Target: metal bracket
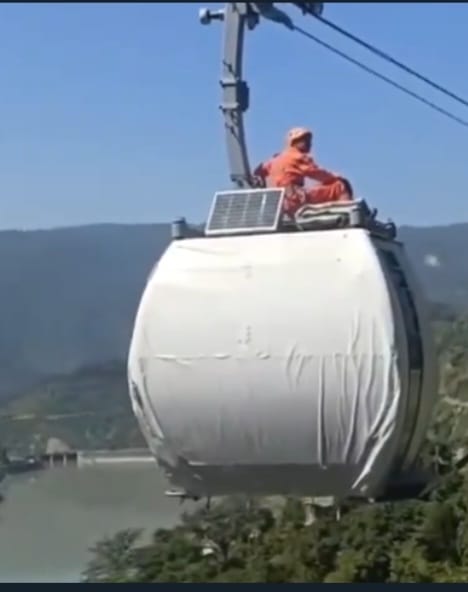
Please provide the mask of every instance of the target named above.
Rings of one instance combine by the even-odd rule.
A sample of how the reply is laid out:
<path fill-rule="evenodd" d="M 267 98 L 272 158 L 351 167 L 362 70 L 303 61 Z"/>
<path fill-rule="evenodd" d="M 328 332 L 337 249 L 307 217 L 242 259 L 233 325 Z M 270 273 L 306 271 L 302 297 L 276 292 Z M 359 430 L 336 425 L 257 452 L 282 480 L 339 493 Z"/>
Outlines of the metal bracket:
<path fill-rule="evenodd" d="M 234 2 L 226 4 L 223 10 L 212 11 L 208 9 L 202 9 L 199 13 L 200 22 L 206 25 L 215 20 L 224 22 L 224 50 L 221 81 L 222 93 L 222 103 L 220 107 L 224 117 L 226 142 L 231 181 L 239 188 L 247 188 L 252 187 L 251 174 L 244 128 L 243 115 L 249 108 L 249 88 L 247 82 L 242 79 L 244 38 L 245 28 L 252 30 L 258 25 L 261 17 L 283 24 L 289 28 L 293 27 L 291 19 L 281 10 L 275 7 L 273 2 L 254 3 L 250 2 Z M 299 2 L 294 4 L 299 7 L 305 12 L 321 14 L 322 3 Z"/>
<path fill-rule="evenodd" d="M 204 232 L 202 228 L 191 225 L 187 223 L 185 218 L 178 218 L 172 222 L 171 227 L 171 236 L 172 240 L 182 240 L 188 238 L 196 238 L 204 236 Z"/>
<path fill-rule="evenodd" d="M 293 4 L 301 10 L 303 14 L 309 14 L 318 17 L 322 16 L 323 10 L 323 4 L 325 3 L 319 2 L 293 2 Z"/>
<path fill-rule="evenodd" d="M 193 502 L 197 502 L 201 499 L 200 497 L 186 492 L 182 490 L 167 490 L 164 494 L 168 497 L 178 498 L 181 506 L 185 501 L 189 500 Z M 205 508 L 208 511 L 211 507 L 211 497 L 206 497 Z"/>
<path fill-rule="evenodd" d="M 189 500 L 197 502 L 201 498 L 197 496 L 189 493 L 183 490 L 174 490 L 170 489 L 172 490 L 166 490 L 164 494 L 168 497 L 178 498 L 181 504 L 185 501 Z"/>

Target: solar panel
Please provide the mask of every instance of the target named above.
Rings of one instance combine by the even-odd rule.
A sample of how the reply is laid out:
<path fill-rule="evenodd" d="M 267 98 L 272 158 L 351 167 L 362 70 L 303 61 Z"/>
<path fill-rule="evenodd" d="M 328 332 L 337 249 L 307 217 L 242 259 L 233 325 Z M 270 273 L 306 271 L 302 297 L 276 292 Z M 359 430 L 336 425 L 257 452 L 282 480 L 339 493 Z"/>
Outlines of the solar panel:
<path fill-rule="evenodd" d="M 270 188 L 266 189 L 253 189 L 218 192 L 214 197 L 205 230 L 205 235 L 216 235 L 261 232 L 273 232 L 277 230 L 281 213 L 284 189 Z"/>

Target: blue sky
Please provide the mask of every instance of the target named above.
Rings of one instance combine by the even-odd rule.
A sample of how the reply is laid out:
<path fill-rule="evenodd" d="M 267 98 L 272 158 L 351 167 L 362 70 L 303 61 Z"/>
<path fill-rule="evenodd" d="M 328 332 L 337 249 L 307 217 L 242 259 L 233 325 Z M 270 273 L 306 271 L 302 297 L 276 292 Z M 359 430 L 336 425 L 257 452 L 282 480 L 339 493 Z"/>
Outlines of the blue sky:
<path fill-rule="evenodd" d="M 39 228 L 102 222 L 129 223 L 167 221 L 180 214 L 197 221 L 204 219 L 213 191 L 230 187 L 219 107 L 221 25 L 201 26 L 198 21 L 198 4 L 59 4 L 0 4 L 0 228 Z M 253 164 L 281 148 L 285 132 L 290 126 L 307 125 L 315 131 L 315 157 L 321 165 L 348 175 L 361 195 L 397 222 L 421 225 L 468 221 L 468 129 L 458 126 L 310 42 L 278 26 L 266 22 L 247 37 L 246 72 L 251 88 L 251 109 L 247 117 L 247 131 Z M 466 74 L 468 3 L 387 4 L 325 4 L 325 15 L 464 96 L 468 96 L 468 78 Z M 332 43 L 468 118 L 468 110 L 420 84 L 291 8 L 295 21 Z"/>

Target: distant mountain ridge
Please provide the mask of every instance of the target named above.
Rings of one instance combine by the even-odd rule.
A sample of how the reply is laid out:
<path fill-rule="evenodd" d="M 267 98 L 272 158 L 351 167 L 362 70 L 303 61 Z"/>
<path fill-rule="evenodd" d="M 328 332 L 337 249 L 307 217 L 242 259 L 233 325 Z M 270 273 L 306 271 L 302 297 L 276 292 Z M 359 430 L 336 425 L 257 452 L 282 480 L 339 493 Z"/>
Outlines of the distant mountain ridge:
<path fill-rule="evenodd" d="M 170 224 L 129 225 L 100 224 L 49 230 L 0 232 L 0 369 L 1 373 L 0 396 L 22 389 L 51 374 L 71 372 L 80 367 L 125 358 L 137 305 L 149 273 L 170 240 Z M 425 228 L 401 227 L 400 234 L 430 300 L 465 309 L 468 302 L 468 266 L 464 261 L 464 255 L 468 250 L 468 224 Z"/>

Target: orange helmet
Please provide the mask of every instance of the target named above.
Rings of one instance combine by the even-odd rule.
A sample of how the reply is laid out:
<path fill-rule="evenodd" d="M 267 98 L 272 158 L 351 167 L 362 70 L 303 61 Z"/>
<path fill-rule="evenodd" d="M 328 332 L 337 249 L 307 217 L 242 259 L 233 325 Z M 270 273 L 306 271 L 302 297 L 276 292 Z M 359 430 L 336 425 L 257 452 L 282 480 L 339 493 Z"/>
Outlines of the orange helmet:
<path fill-rule="evenodd" d="M 297 127 L 299 128 L 293 128 L 288 132 L 286 142 L 287 140 L 287 145 L 290 146 L 296 141 L 306 137 L 307 136 L 311 136 L 313 135 L 311 131 L 309 129 L 305 128 Z"/>

